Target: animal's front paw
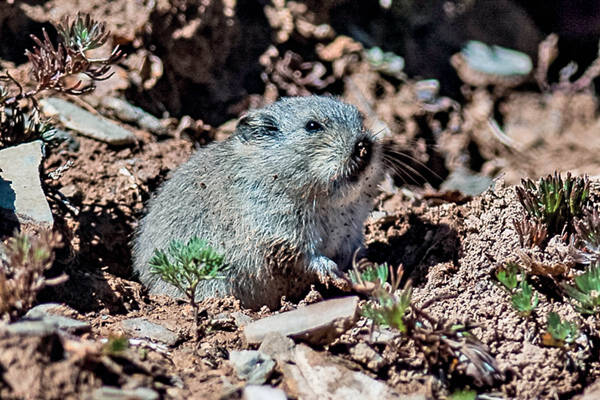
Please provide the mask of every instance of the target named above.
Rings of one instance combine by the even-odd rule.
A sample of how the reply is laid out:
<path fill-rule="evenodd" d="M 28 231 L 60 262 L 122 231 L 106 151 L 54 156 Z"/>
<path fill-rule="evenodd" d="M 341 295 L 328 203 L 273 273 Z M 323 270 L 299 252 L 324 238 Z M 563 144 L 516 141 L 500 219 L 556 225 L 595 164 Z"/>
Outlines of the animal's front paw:
<path fill-rule="evenodd" d="M 310 263 L 309 268 L 316 273 L 320 282 L 328 288 L 330 285 L 338 289 L 345 291 L 350 291 L 351 285 L 349 281 L 345 278 L 343 273 L 335 262 L 327 257 L 323 256 L 315 256 Z"/>

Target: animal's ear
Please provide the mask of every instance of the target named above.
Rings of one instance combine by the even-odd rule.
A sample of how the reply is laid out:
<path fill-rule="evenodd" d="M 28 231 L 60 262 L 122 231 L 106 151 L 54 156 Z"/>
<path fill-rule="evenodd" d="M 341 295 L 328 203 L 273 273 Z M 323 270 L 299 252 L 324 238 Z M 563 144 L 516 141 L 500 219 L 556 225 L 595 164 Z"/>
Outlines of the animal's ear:
<path fill-rule="evenodd" d="M 256 138 L 268 136 L 274 136 L 280 131 L 276 120 L 269 113 L 262 110 L 256 110 L 258 111 L 253 111 L 241 117 L 236 128 L 236 134 L 241 138 L 246 141 Z"/>

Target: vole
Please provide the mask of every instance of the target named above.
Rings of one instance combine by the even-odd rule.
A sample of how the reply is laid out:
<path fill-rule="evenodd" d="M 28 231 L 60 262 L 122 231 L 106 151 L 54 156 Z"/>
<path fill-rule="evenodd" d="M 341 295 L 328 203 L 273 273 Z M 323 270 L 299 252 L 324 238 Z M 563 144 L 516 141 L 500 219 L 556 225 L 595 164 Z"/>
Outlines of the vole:
<path fill-rule="evenodd" d="M 302 295 L 314 281 L 327 276 L 336 277 L 350 265 L 354 251 L 363 244 L 363 225 L 372 208 L 379 181 L 382 177 L 381 146 L 374 134 L 365 129 L 361 115 L 355 107 L 331 97 L 312 96 L 285 98 L 261 109 L 251 111 L 239 120 L 234 134 L 224 141 L 210 144 L 200 149 L 166 181 L 147 205 L 148 213 L 141 221 L 133 244 L 134 270 L 151 292 L 179 296 L 178 290 L 150 272 L 149 261 L 155 249 L 165 249 L 174 238 L 186 242 L 192 237 L 198 236 L 223 255 L 228 266 L 226 279 L 216 279 L 203 282 L 198 287 L 197 298 L 232 295 L 240 299 L 243 306 L 253 308 L 278 306 L 283 295 L 290 299 Z"/>

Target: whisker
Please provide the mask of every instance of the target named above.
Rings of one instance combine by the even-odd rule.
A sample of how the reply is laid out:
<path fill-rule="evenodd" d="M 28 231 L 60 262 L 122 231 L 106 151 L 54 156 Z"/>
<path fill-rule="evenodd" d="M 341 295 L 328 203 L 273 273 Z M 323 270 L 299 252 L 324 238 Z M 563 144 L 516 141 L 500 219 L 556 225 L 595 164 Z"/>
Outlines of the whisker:
<path fill-rule="evenodd" d="M 406 169 L 410 171 L 414 176 L 416 176 L 421 179 L 425 182 L 430 183 L 428 179 L 419 172 L 419 171 L 405 163 L 401 162 L 402 161 L 395 159 L 397 160 L 394 160 L 399 168 Z"/>
<path fill-rule="evenodd" d="M 395 155 L 406 158 L 407 159 L 416 163 L 430 173 L 436 178 L 442 181 L 444 180 L 441 176 L 434 171 L 424 163 L 416 158 L 407 153 L 395 151 L 390 149 L 386 149 L 385 152 L 389 155 Z"/>
<path fill-rule="evenodd" d="M 407 168 L 411 172 L 427 182 L 427 179 L 426 179 L 414 169 L 402 163 L 395 159 L 388 159 L 384 158 L 384 164 L 395 172 L 400 175 L 401 174 L 408 177 L 415 185 L 419 185 L 419 182 L 410 174 L 406 170 Z M 403 179 L 404 183 L 409 183 L 407 182 Z"/>

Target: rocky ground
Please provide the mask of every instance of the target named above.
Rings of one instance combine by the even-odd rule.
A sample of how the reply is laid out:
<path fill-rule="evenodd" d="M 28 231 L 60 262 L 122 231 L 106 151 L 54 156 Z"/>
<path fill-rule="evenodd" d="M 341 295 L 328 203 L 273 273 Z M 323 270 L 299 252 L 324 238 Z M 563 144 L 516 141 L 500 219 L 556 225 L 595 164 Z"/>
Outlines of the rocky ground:
<path fill-rule="evenodd" d="M 50 267 L 31 282 L 52 282 L 8 313 L 2 306 L 24 289 L 0 281 L 0 398 L 181 399 L 282 399 L 567 398 L 592 399 L 600 396 L 599 317 L 579 313 L 560 288 L 585 268 L 574 259 L 569 235 L 563 231 L 534 246 L 523 239 L 514 223 L 527 218 L 514 186 L 524 177 L 536 178 L 558 171 L 590 176 L 590 208 L 600 199 L 600 180 L 598 99 L 592 81 L 600 71 L 592 57 L 579 52 L 580 74 L 558 73 L 575 55 L 568 49 L 570 37 L 556 45 L 528 8 L 506 0 L 492 6 L 525 27 L 516 35 L 509 24 L 493 20 L 486 30 L 473 23 L 494 2 L 430 2 L 427 7 L 405 6 L 375 7 L 363 2 L 220 1 L 160 0 L 156 2 L 49 0 L 0 3 L 1 65 L 28 88 L 34 86 L 23 50 L 33 44 L 22 39 L 45 28 L 56 38 L 50 23 L 79 10 L 104 21 L 111 32 L 109 45 L 119 45 L 128 54 L 113 67 L 114 75 L 91 93 L 78 97 L 44 91 L 38 107 L 58 126 L 60 141 L 50 144 L 34 141 L 0 149 L 0 237 L 7 245 L 15 227 L 56 247 Z M 240 114 L 284 96 L 313 94 L 333 94 L 357 106 L 366 117 L 366 124 L 380 135 L 393 156 L 385 183 L 365 227 L 368 261 L 403 268 L 402 287 L 410 281 L 413 288 L 408 332 L 377 325 L 363 314 L 370 295 L 356 286 L 349 292 L 316 284 L 300 303 L 283 298 L 279 309 L 244 310 L 234 298 L 205 300 L 200 306 L 200 330 L 195 329 L 193 308 L 184 300 L 151 295 L 132 277 L 129 242 L 151 194 L 199 146 L 229 137 Z M 460 47 L 469 38 L 492 41 L 492 31 L 500 44 L 525 52 L 534 60 L 533 70 L 524 74 L 477 71 Z M 540 304 L 527 316 L 517 312 L 495 275 L 509 261 L 523 265 Z M 550 311 L 579 326 L 575 341 L 563 346 L 550 343 L 546 326 Z M 43 235 L 51 227 L 61 239 Z M 382 46 L 387 37 L 402 44 Z M 469 326 L 470 335 L 455 326 Z"/>

